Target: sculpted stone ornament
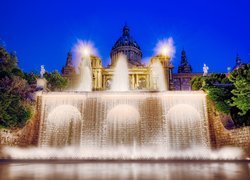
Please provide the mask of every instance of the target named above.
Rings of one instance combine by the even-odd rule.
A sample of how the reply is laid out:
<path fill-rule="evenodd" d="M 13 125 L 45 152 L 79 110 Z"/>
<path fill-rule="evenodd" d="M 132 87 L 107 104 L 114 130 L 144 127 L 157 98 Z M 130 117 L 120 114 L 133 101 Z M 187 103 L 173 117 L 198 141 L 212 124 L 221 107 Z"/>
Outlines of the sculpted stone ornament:
<path fill-rule="evenodd" d="M 42 79 L 43 79 L 43 75 L 44 75 L 46 71 L 43 64 L 42 66 L 41 64 L 40 77 Z"/>
<path fill-rule="evenodd" d="M 203 76 L 207 76 L 208 74 L 209 67 L 205 64 L 204 63 L 203 70 Z"/>

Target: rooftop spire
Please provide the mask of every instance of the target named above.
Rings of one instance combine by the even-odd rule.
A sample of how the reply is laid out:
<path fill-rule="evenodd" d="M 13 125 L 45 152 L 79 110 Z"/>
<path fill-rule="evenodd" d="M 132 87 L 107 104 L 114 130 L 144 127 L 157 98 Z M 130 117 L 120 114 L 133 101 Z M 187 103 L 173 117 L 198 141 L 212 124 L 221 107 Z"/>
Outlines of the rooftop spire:
<path fill-rule="evenodd" d="M 181 64 L 184 64 L 182 65 L 187 64 L 188 64 L 188 63 L 185 50 L 184 51 L 184 47 L 181 53 Z"/>
<path fill-rule="evenodd" d="M 123 28 L 123 36 L 129 36 L 129 28 L 126 22 Z"/>
<path fill-rule="evenodd" d="M 75 74 L 76 73 L 75 70 L 74 65 L 73 67 L 72 54 L 71 52 L 68 52 L 66 63 L 64 67 L 62 69 L 62 75 L 65 77 L 69 77 Z"/>
<path fill-rule="evenodd" d="M 72 59 L 72 53 L 70 52 L 68 52 L 66 63 L 66 66 L 73 66 Z"/>
<path fill-rule="evenodd" d="M 187 59 L 185 50 L 183 49 L 181 53 L 181 62 L 179 66 L 178 67 L 178 73 L 190 73 L 192 72 L 192 68 L 189 64 Z"/>

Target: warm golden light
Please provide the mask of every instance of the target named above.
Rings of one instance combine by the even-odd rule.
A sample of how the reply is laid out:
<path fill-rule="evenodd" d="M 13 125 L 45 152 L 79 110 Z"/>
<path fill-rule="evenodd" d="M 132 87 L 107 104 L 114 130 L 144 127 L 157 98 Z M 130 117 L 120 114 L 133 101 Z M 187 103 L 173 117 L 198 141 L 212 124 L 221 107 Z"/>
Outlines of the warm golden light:
<path fill-rule="evenodd" d="M 174 45 L 173 38 L 169 37 L 171 38 L 165 39 L 164 39 L 158 42 L 155 49 L 155 54 L 158 55 L 167 56 L 173 58 L 175 54 L 175 47 Z"/>
<path fill-rule="evenodd" d="M 92 51 L 88 48 L 90 47 L 85 46 L 87 47 L 83 47 L 81 51 L 83 52 L 81 52 L 83 56 L 87 56 L 86 57 L 90 56 L 91 52 Z"/>
<path fill-rule="evenodd" d="M 91 55 L 95 55 L 95 51 L 92 44 L 88 42 L 80 42 L 78 47 L 79 49 L 79 51 L 82 57 L 89 57 Z"/>
<path fill-rule="evenodd" d="M 168 56 L 170 52 L 170 51 L 169 47 L 165 46 L 163 46 L 160 51 L 161 51 L 161 55 L 166 56 Z"/>
<path fill-rule="evenodd" d="M 73 49 L 74 55 L 74 59 L 76 66 L 78 66 L 82 59 L 89 59 L 91 55 L 96 55 L 97 57 L 97 51 L 94 47 L 93 43 L 88 41 L 86 41 L 78 40 L 78 41 L 74 47 Z"/>
<path fill-rule="evenodd" d="M 88 57 L 92 55 L 97 55 L 96 49 L 94 47 L 93 43 L 92 43 L 88 41 L 86 41 L 78 40 L 78 42 L 75 46 L 74 48 L 74 52 L 75 52 L 81 56 L 84 57 Z"/>

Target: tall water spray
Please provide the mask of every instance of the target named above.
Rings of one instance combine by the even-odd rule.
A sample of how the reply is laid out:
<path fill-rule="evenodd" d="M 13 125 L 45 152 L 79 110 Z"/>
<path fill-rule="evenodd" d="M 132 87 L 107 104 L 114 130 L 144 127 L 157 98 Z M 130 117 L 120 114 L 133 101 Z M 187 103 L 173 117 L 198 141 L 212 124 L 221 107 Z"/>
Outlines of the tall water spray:
<path fill-rule="evenodd" d="M 73 49 L 74 55 L 74 63 L 76 67 L 79 67 L 79 72 L 80 76 L 77 88 L 75 89 L 78 91 L 92 91 L 92 75 L 91 56 L 93 55 L 97 55 L 97 51 L 94 47 L 93 43 L 91 42 L 79 40 L 78 41 L 74 47 Z"/>
<path fill-rule="evenodd" d="M 80 91 L 92 91 L 92 72 L 91 61 L 90 56 L 85 56 L 84 58 L 83 56 L 80 66 L 80 81 L 78 89 Z"/>
<path fill-rule="evenodd" d="M 164 70 L 161 63 L 159 62 L 161 61 L 154 61 L 156 62 L 152 63 L 151 68 L 151 81 L 153 84 L 152 83 L 152 88 L 155 90 L 162 91 L 166 91 L 167 89 L 166 80 Z"/>
<path fill-rule="evenodd" d="M 115 66 L 113 78 L 111 86 L 111 90 L 114 91 L 129 91 L 129 85 L 128 68 L 126 56 L 121 54 L 117 60 L 116 66 Z"/>

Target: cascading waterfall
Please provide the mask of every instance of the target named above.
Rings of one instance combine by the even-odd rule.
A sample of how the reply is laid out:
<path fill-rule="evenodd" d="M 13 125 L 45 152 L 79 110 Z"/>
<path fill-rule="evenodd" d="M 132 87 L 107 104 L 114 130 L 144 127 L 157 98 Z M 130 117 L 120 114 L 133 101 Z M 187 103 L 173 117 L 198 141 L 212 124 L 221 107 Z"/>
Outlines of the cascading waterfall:
<path fill-rule="evenodd" d="M 108 129 L 107 134 L 110 140 L 109 142 L 113 145 L 119 144 L 120 145 L 129 145 L 136 141 L 137 138 L 138 140 L 138 133 L 139 129 L 137 130 L 139 122 L 140 116 L 139 112 L 138 111 L 133 105 L 124 104 L 120 104 L 109 110 L 109 111 L 107 115 Z"/>
<path fill-rule="evenodd" d="M 60 105 L 50 112 L 50 113 L 46 119 L 46 127 L 47 125 L 44 135 L 43 142 L 40 142 L 41 146 L 47 146 L 45 147 L 54 146 L 68 146 L 78 144 L 80 143 L 81 123 L 82 123 L 81 119 L 81 115 L 79 111 L 74 106 L 70 105 Z M 67 112 L 68 113 L 63 113 L 63 112 Z"/>
<path fill-rule="evenodd" d="M 39 141 L 39 147 L 22 149 L 18 148 L 5 148 L 4 153 L 15 159 L 104 159 L 193 159 L 234 159 L 241 158 L 242 151 L 236 148 L 227 148 L 215 151 L 211 149 L 206 107 L 206 95 L 202 92 L 169 92 L 94 92 L 90 93 L 86 92 L 75 92 L 49 93 L 40 95 L 39 102 L 41 109 Z"/>
<path fill-rule="evenodd" d="M 128 91 L 129 89 L 129 84 L 128 69 L 127 60 L 125 55 L 120 54 L 117 60 L 116 66 L 114 70 L 113 81 L 112 79 L 111 90 L 114 91 Z"/>
<path fill-rule="evenodd" d="M 80 148 L 108 149 L 117 148 L 137 148 L 142 149 L 146 147 L 156 147 L 170 151 L 177 150 L 183 150 L 197 146 L 205 148 L 210 148 L 208 129 L 208 123 L 206 118 L 205 97 L 204 93 L 176 92 L 153 93 L 147 92 L 116 93 L 102 92 L 95 92 L 91 93 L 51 93 L 42 95 L 43 108 L 43 113 L 39 144 L 42 147 L 53 147 L 73 145 Z"/>

